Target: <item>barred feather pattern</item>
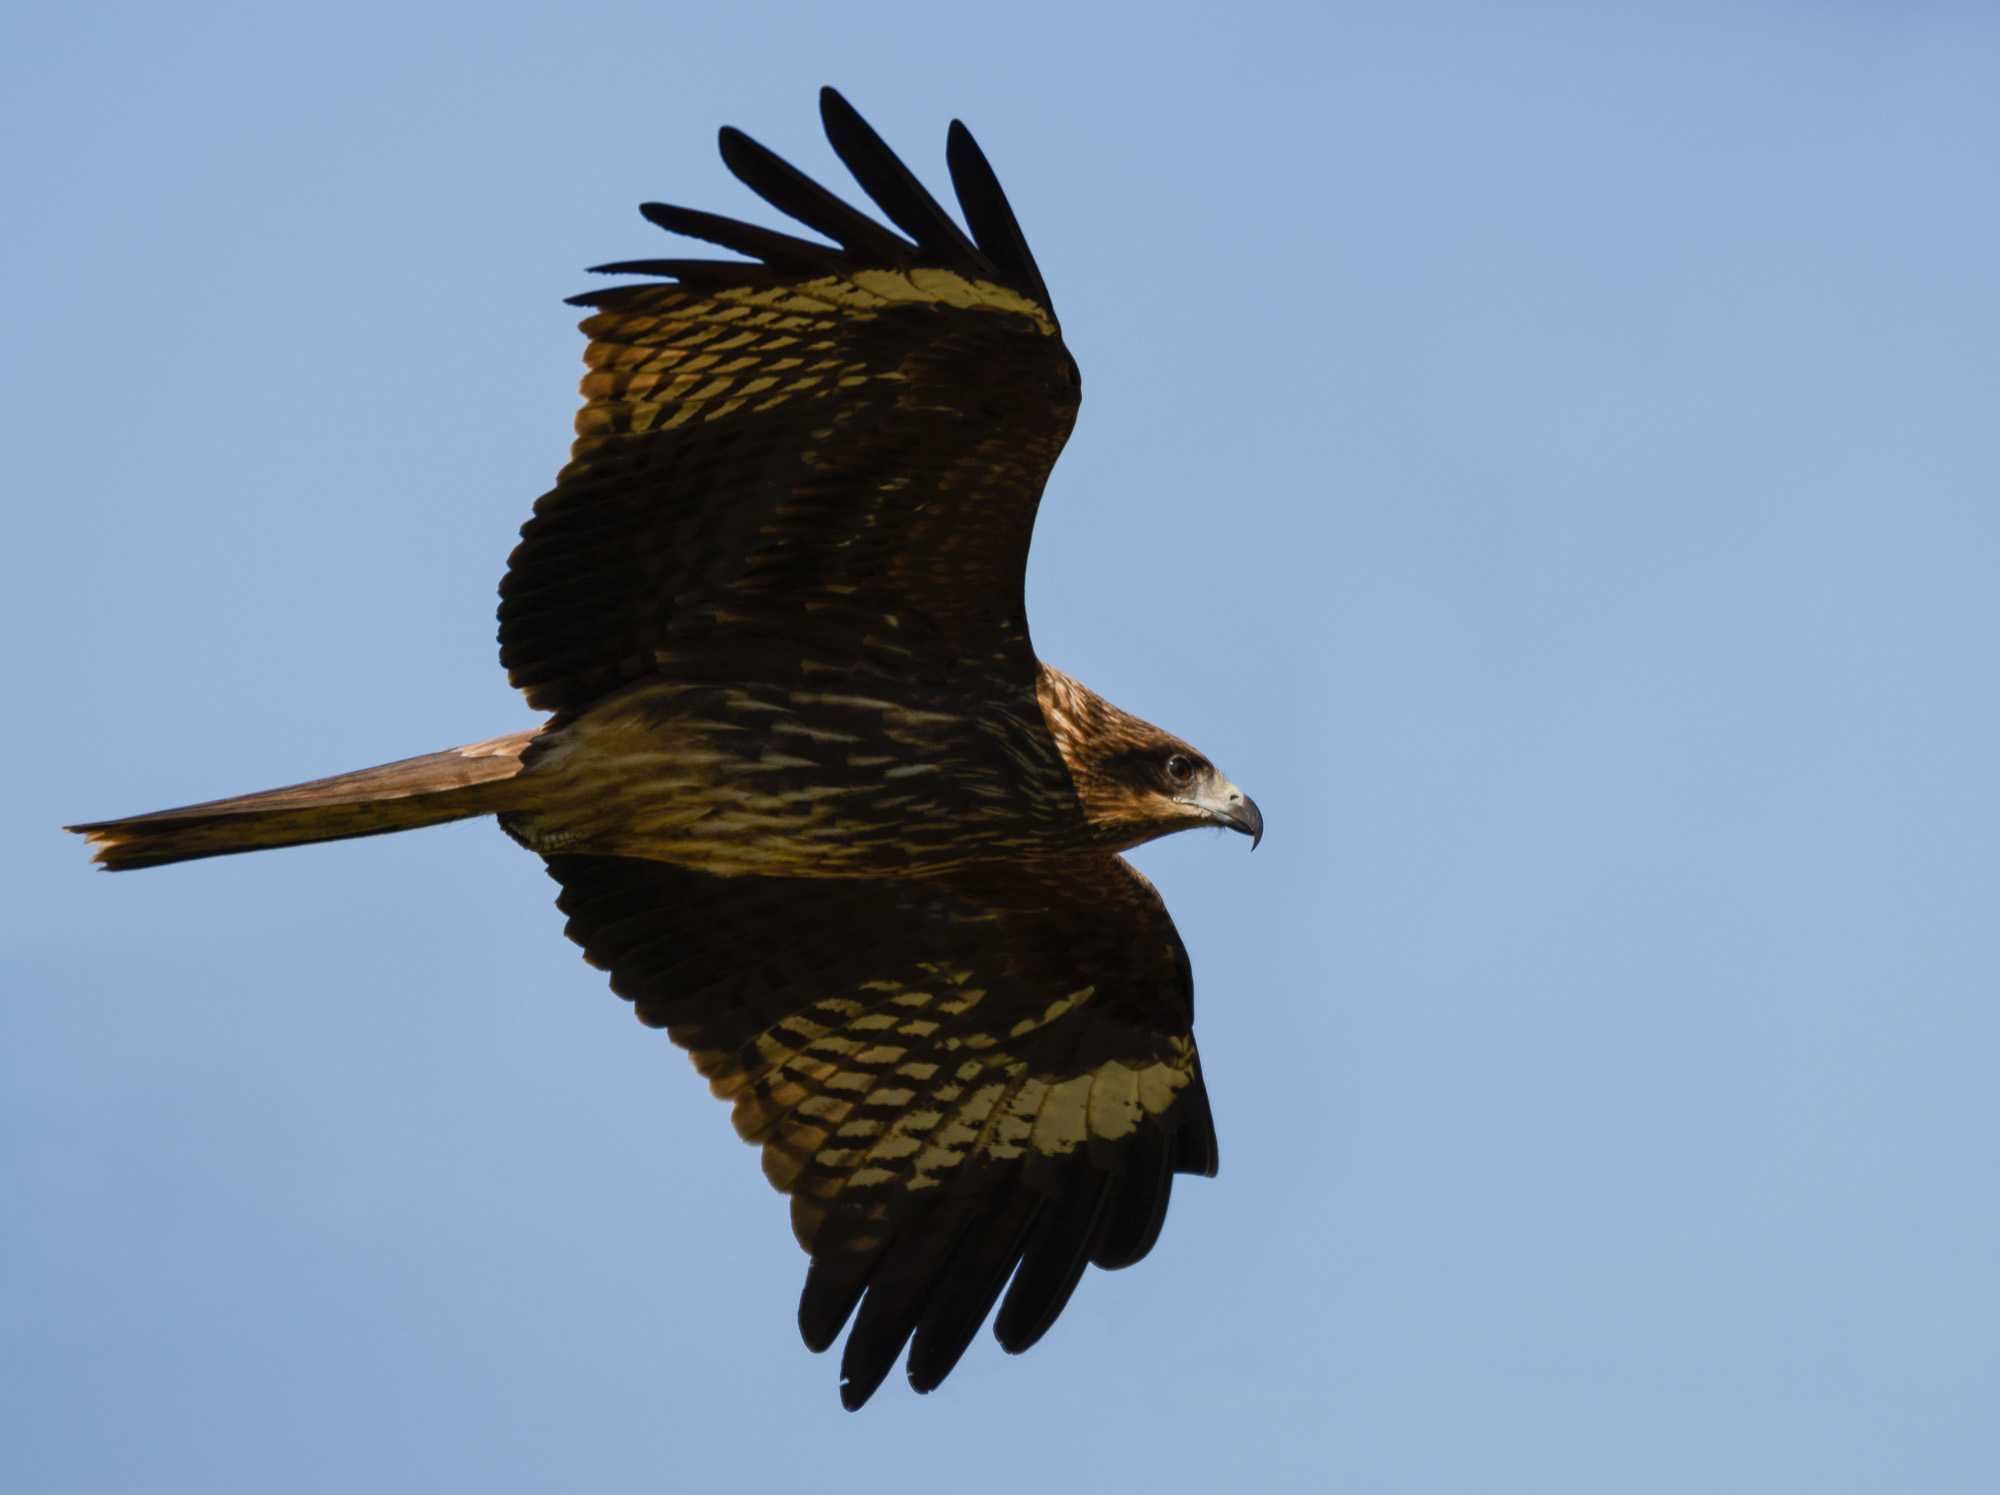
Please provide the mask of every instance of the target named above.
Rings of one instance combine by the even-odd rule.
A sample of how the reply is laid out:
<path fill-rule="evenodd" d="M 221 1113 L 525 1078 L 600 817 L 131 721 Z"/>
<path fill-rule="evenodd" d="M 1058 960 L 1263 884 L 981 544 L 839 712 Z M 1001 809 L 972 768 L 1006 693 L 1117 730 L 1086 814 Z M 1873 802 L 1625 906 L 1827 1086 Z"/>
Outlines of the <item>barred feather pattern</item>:
<path fill-rule="evenodd" d="M 1054 1322 L 1087 1262 L 1114 1268 L 1140 1259 L 1159 1234 L 1174 1172 L 1214 1173 L 1215 1136 L 1191 1033 L 1192 986 L 1184 950 L 1153 887 L 1119 858 L 1081 857 L 1028 870 L 994 865 L 946 877 L 877 880 L 718 878 L 636 859 L 551 856 L 570 933 L 648 1025 L 663 1027 L 732 1108 L 738 1134 L 762 1147 L 766 1176 L 791 1197 L 794 1231 L 813 1259 L 801 1305 L 801 1331 L 812 1348 L 825 1349 L 854 1317 L 843 1359 L 843 1400 L 858 1407 L 910 1345 L 909 1378 L 922 1391 L 941 1382 L 1013 1277 L 995 1329 L 1007 1350 L 1025 1350 Z"/>
<path fill-rule="evenodd" d="M 905 670 L 939 672 L 967 664 L 1031 685 L 1034 671 L 1021 587 L 1039 494 L 1073 423 L 1078 392 L 1072 364 L 1042 309 L 1008 288 L 922 268 L 901 272 L 858 270 L 784 286 L 638 286 L 582 325 L 591 338 L 573 458 L 525 527 L 501 588 L 501 659 L 534 706 L 572 710 L 655 670 L 741 677 L 740 655 L 809 634 L 825 650 L 896 655 Z"/>
<path fill-rule="evenodd" d="M 502 818 L 508 831 L 531 848 L 639 856 L 716 873 L 820 877 L 940 871 L 993 857 L 1071 852 L 1095 845 L 1099 834 L 1085 816 L 1061 749 L 1035 696 L 966 670 L 945 687 L 914 681 L 864 659 L 816 670 L 816 655 L 758 661 L 764 676 L 719 685 L 658 679 L 632 686 L 545 733 L 531 754 L 519 808 Z"/>

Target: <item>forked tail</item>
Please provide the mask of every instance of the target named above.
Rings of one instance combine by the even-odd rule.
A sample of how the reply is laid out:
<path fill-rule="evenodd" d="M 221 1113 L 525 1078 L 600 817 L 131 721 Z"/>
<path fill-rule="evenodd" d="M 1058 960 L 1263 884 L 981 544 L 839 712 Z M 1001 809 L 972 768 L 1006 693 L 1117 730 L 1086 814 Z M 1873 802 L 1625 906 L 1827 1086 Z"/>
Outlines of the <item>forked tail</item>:
<path fill-rule="evenodd" d="M 95 860 L 110 870 L 127 870 L 227 854 L 400 831 L 515 808 L 518 797 L 505 787 L 521 771 L 523 754 L 537 732 L 525 731 L 483 742 L 288 787 L 125 818 L 65 827 L 84 836 L 95 849 Z"/>

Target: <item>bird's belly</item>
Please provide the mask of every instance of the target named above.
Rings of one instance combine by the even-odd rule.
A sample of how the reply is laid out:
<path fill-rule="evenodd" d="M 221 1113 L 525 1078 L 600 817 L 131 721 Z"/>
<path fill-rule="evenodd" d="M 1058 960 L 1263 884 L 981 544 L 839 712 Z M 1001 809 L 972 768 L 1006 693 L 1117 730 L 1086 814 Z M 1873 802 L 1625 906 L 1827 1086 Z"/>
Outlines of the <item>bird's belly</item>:
<path fill-rule="evenodd" d="M 636 688 L 547 733 L 524 771 L 532 806 L 501 817 L 510 835 L 535 851 L 636 856 L 723 875 L 858 876 L 939 872 L 976 860 L 1066 848 L 1082 825 L 1073 792 L 1053 750 L 1042 753 L 1027 724 L 978 719 L 864 693 L 660 684 Z"/>

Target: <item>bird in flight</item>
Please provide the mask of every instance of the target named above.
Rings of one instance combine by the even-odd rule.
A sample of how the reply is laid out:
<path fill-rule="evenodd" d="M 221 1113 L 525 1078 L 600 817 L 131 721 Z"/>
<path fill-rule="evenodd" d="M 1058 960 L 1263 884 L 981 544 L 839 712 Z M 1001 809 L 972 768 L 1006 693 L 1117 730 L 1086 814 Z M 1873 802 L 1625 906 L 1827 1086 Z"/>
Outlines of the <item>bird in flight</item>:
<path fill-rule="evenodd" d="M 902 1356 L 918 1392 L 941 1384 L 990 1313 L 1003 1348 L 1023 1352 L 1050 1328 L 1089 1265 L 1129 1266 L 1155 1244 L 1176 1173 L 1214 1175 L 1217 1143 L 1194 1040 L 1190 962 L 1158 893 L 1119 853 L 1180 829 L 1217 825 L 1262 838 L 1259 807 L 1196 749 L 1037 660 L 1023 610 L 1024 569 L 1040 493 L 1074 423 L 1081 385 L 1042 276 L 988 161 L 963 124 L 951 124 L 946 154 L 963 230 L 837 91 L 819 98 L 830 144 L 893 228 L 857 210 L 739 131 L 720 131 L 723 161 L 757 195 L 822 238 L 804 238 L 678 206 L 644 204 L 648 220 L 742 257 L 638 259 L 597 268 L 651 280 L 583 294 L 586 372 L 571 459 L 525 525 L 500 587 L 500 660 L 545 723 L 505 737 L 281 789 L 78 827 L 110 870 L 396 831 L 486 814 L 547 863 L 571 937 L 639 1016 L 686 1050 L 782 1192 L 810 1263 L 798 1313 L 804 1341 L 825 1351 L 848 1324 L 840 1396 L 858 1409 Z"/>

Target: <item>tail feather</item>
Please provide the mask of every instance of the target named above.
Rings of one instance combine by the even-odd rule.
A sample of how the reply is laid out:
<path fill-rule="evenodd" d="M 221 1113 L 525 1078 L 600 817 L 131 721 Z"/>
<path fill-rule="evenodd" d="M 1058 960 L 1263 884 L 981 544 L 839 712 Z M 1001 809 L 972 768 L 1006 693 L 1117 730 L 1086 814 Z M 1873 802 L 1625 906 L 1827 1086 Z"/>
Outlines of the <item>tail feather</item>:
<path fill-rule="evenodd" d="M 520 796 L 508 788 L 536 731 L 525 731 L 479 743 L 288 787 L 125 818 L 68 826 L 95 847 L 95 860 L 109 870 L 127 870 L 227 854 L 400 831 L 515 808 Z"/>

